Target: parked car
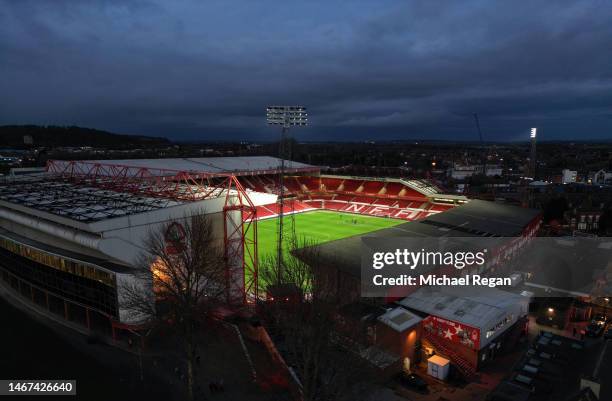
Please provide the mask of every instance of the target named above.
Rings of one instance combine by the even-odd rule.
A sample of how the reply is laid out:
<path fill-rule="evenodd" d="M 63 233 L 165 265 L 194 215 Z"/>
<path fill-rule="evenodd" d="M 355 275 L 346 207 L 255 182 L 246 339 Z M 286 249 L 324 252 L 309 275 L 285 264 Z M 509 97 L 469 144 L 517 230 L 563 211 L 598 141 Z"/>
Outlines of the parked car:
<path fill-rule="evenodd" d="M 427 388 L 427 382 L 417 374 L 411 373 L 402 372 L 400 375 L 399 380 L 405 386 L 413 388 L 420 391 L 425 391 Z"/>
<path fill-rule="evenodd" d="M 591 322 L 586 328 L 586 335 L 590 337 L 598 337 L 602 334 L 604 327 L 603 325 L 596 323 Z"/>
<path fill-rule="evenodd" d="M 606 316 L 602 314 L 596 314 L 593 318 L 591 322 L 591 323 L 595 323 L 604 326 L 609 320 L 610 319 Z"/>
<path fill-rule="evenodd" d="M 612 326 L 609 326 L 605 332 L 604 333 L 604 337 L 606 340 L 611 339 L 612 339 Z"/>

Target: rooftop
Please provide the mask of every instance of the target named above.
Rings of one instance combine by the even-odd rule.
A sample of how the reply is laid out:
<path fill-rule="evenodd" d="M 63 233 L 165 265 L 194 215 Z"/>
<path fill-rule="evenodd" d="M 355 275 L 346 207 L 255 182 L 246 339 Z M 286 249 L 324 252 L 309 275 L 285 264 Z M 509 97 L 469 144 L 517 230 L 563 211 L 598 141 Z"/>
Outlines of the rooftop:
<path fill-rule="evenodd" d="M 87 186 L 76 185 L 64 180 L 38 176 L 34 177 L 26 177 L 0 183 L 0 206 L 2 201 L 42 211 L 74 220 L 84 222 L 92 222 L 117 217 L 125 216 L 174 206 L 183 203 L 167 198 L 149 197 L 127 192 L 119 192 Z"/>
<path fill-rule="evenodd" d="M 508 309 L 529 300 L 521 295 L 487 287 L 476 287 L 464 288 L 447 286 L 445 287 L 423 287 L 398 302 L 401 306 L 418 311 L 485 330 L 489 329 L 488 325 L 492 320 L 504 318 L 507 314 Z"/>
<path fill-rule="evenodd" d="M 265 156 L 240 156 L 238 157 L 222 157 L 188 158 L 132 159 L 106 160 L 84 160 L 75 162 L 82 165 L 89 166 L 97 165 L 114 166 L 118 168 L 127 167 L 135 169 L 141 169 L 158 170 L 159 174 L 166 175 L 162 171 L 176 172 L 180 171 L 185 172 L 201 174 L 214 174 L 225 175 L 229 174 L 240 175 L 251 175 L 255 173 L 263 174 L 268 173 L 275 173 L 280 167 L 281 163 L 281 159 L 275 157 Z M 286 160 L 285 165 L 286 171 L 291 172 L 301 171 L 308 172 L 315 172 L 319 171 L 319 167 L 297 162 Z M 70 163 L 63 161 L 54 161 L 54 163 Z"/>
<path fill-rule="evenodd" d="M 409 222 L 388 228 L 369 233 L 364 236 L 389 238 L 400 237 L 477 237 L 497 238 L 519 236 L 527 225 L 535 219 L 539 214 L 538 210 L 524 208 L 479 200 L 470 200 L 469 202 L 446 211 L 432 215 L 422 220 Z M 362 236 L 354 236 L 318 245 L 319 257 L 343 271 L 356 277 L 361 277 L 361 240 Z"/>
<path fill-rule="evenodd" d="M 398 332 L 402 332 L 412 327 L 422 320 L 421 318 L 405 309 L 400 307 L 393 309 L 378 317 L 378 320 L 385 324 L 394 330 Z"/>

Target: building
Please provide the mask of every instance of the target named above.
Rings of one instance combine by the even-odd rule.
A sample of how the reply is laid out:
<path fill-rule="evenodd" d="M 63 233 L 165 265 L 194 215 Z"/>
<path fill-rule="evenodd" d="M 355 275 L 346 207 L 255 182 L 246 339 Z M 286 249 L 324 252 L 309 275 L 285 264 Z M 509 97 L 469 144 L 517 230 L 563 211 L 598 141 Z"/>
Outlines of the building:
<path fill-rule="evenodd" d="M 467 178 L 471 177 L 475 175 L 482 175 L 485 167 L 481 165 L 464 165 L 456 163 L 449 169 L 447 175 L 456 180 L 463 180 Z M 503 170 L 501 166 L 495 165 L 486 165 L 486 176 L 488 177 L 503 176 Z"/>
<path fill-rule="evenodd" d="M 574 183 L 577 181 L 577 171 L 575 171 L 567 169 L 563 169 L 562 172 L 561 183 L 565 184 Z"/>
<path fill-rule="evenodd" d="M 124 307 L 123 294 L 126 285 L 150 285 L 134 276 L 134 269 L 144 248 L 143 243 L 150 231 L 163 227 L 169 221 L 189 225 L 189 215 L 204 213 L 210 217 L 218 235 L 216 240 L 225 250 L 228 280 L 226 289 L 228 302 L 242 304 L 257 293 L 256 261 L 244 248 L 257 245 L 247 238 L 256 223 L 256 208 L 260 205 L 274 203 L 277 195 L 244 189 L 236 177 L 275 173 L 280 163 L 278 159 L 270 157 L 230 157 L 222 158 L 114 160 L 86 161 L 49 161 L 45 173 L 7 177 L 0 184 L 0 284 L 44 313 L 52 314 L 87 328 L 113 334 L 118 329 L 139 327 L 145 317 L 136 316 Z M 286 170 L 296 174 L 300 172 L 317 173 L 319 168 L 298 163 L 287 162 Z M 247 275 L 246 269 L 254 269 Z"/>
<path fill-rule="evenodd" d="M 530 299 L 523 295 L 486 287 L 473 287 L 465 288 L 449 287 L 423 287 L 397 303 L 410 311 L 424 317 L 422 323 L 422 344 L 424 355 L 428 357 L 437 354 L 447 358 L 455 363 L 462 372 L 469 375 L 493 360 L 500 353 L 514 346 L 519 336 L 526 332 L 529 303 Z"/>
<path fill-rule="evenodd" d="M 588 178 L 588 183 L 592 184 L 601 185 L 607 185 L 612 184 L 612 173 L 602 169 L 598 171 L 589 173 Z"/>

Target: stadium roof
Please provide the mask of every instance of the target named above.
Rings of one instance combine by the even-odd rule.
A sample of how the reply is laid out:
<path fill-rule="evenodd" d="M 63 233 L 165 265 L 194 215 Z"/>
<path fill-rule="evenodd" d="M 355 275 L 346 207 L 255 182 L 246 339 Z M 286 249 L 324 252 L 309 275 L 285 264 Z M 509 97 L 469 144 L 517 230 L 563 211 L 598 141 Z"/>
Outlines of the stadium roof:
<path fill-rule="evenodd" d="M 466 204 L 431 216 L 424 220 L 423 223 L 460 232 L 464 235 L 495 236 L 503 236 L 507 237 L 520 235 L 526 226 L 541 213 L 537 210 L 533 209 L 529 209 L 486 201 L 478 200 L 471 200 Z"/>
<path fill-rule="evenodd" d="M 0 184 L 0 201 L 6 202 L 42 211 L 74 220 L 87 223 L 105 219 L 136 214 L 178 205 L 182 202 L 166 198 L 153 198 L 125 192 L 119 192 L 75 184 L 46 177 L 35 176 L 37 177 L 23 177 L 17 180 L 6 181 Z"/>
<path fill-rule="evenodd" d="M 473 327 L 487 330 L 492 320 L 505 318 L 508 310 L 529 299 L 521 295 L 487 287 L 479 287 L 475 286 L 467 288 L 448 286 L 442 287 L 422 287 L 397 303 L 404 307 L 428 314 L 437 316 L 441 318 L 466 324 Z"/>
<path fill-rule="evenodd" d="M 88 160 L 78 161 L 78 163 L 87 164 L 99 164 L 109 166 L 143 168 L 152 170 L 177 171 L 202 174 L 222 174 L 245 175 L 275 173 L 280 169 L 281 159 L 275 157 L 265 156 L 241 156 L 237 157 L 222 157 L 188 158 L 133 159 L 111 160 Z M 297 162 L 285 160 L 285 168 L 287 172 L 316 172 L 320 170 L 319 167 Z"/>
<path fill-rule="evenodd" d="M 387 238 L 400 237 L 480 237 L 495 238 L 520 236 L 527 225 L 531 222 L 541 213 L 537 210 L 528 209 L 486 201 L 476 200 L 470 200 L 468 203 L 438 214 L 432 215 L 422 220 L 409 222 L 363 235 L 350 237 L 318 245 L 318 254 L 323 263 L 327 264 L 356 277 L 361 277 L 361 237 L 383 237 Z"/>

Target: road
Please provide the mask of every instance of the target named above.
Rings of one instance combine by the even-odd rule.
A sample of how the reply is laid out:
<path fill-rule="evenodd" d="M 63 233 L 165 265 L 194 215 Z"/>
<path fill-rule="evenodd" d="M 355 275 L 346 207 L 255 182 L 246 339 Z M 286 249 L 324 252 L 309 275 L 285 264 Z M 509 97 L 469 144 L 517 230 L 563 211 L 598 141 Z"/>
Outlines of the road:
<path fill-rule="evenodd" d="M 142 382 L 139 374 L 138 359 L 134 356 L 106 345 L 97 344 L 93 345 L 87 344 L 85 337 L 64 329 L 55 330 L 21 310 L 17 309 L 0 297 L 0 315 L 2 319 L 0 331 L 0 379 L 77 379 L 77 397 L 63 397 L 48 396 L 43 399 L 62 399 L 95 401 L 148 400 L 172 400 L 168 389 L 153 380 Z M 19 396 L 17 400 L 24 401 L 29 397 Z M 38 397 L 32 399 L 42 400 Z"/>

